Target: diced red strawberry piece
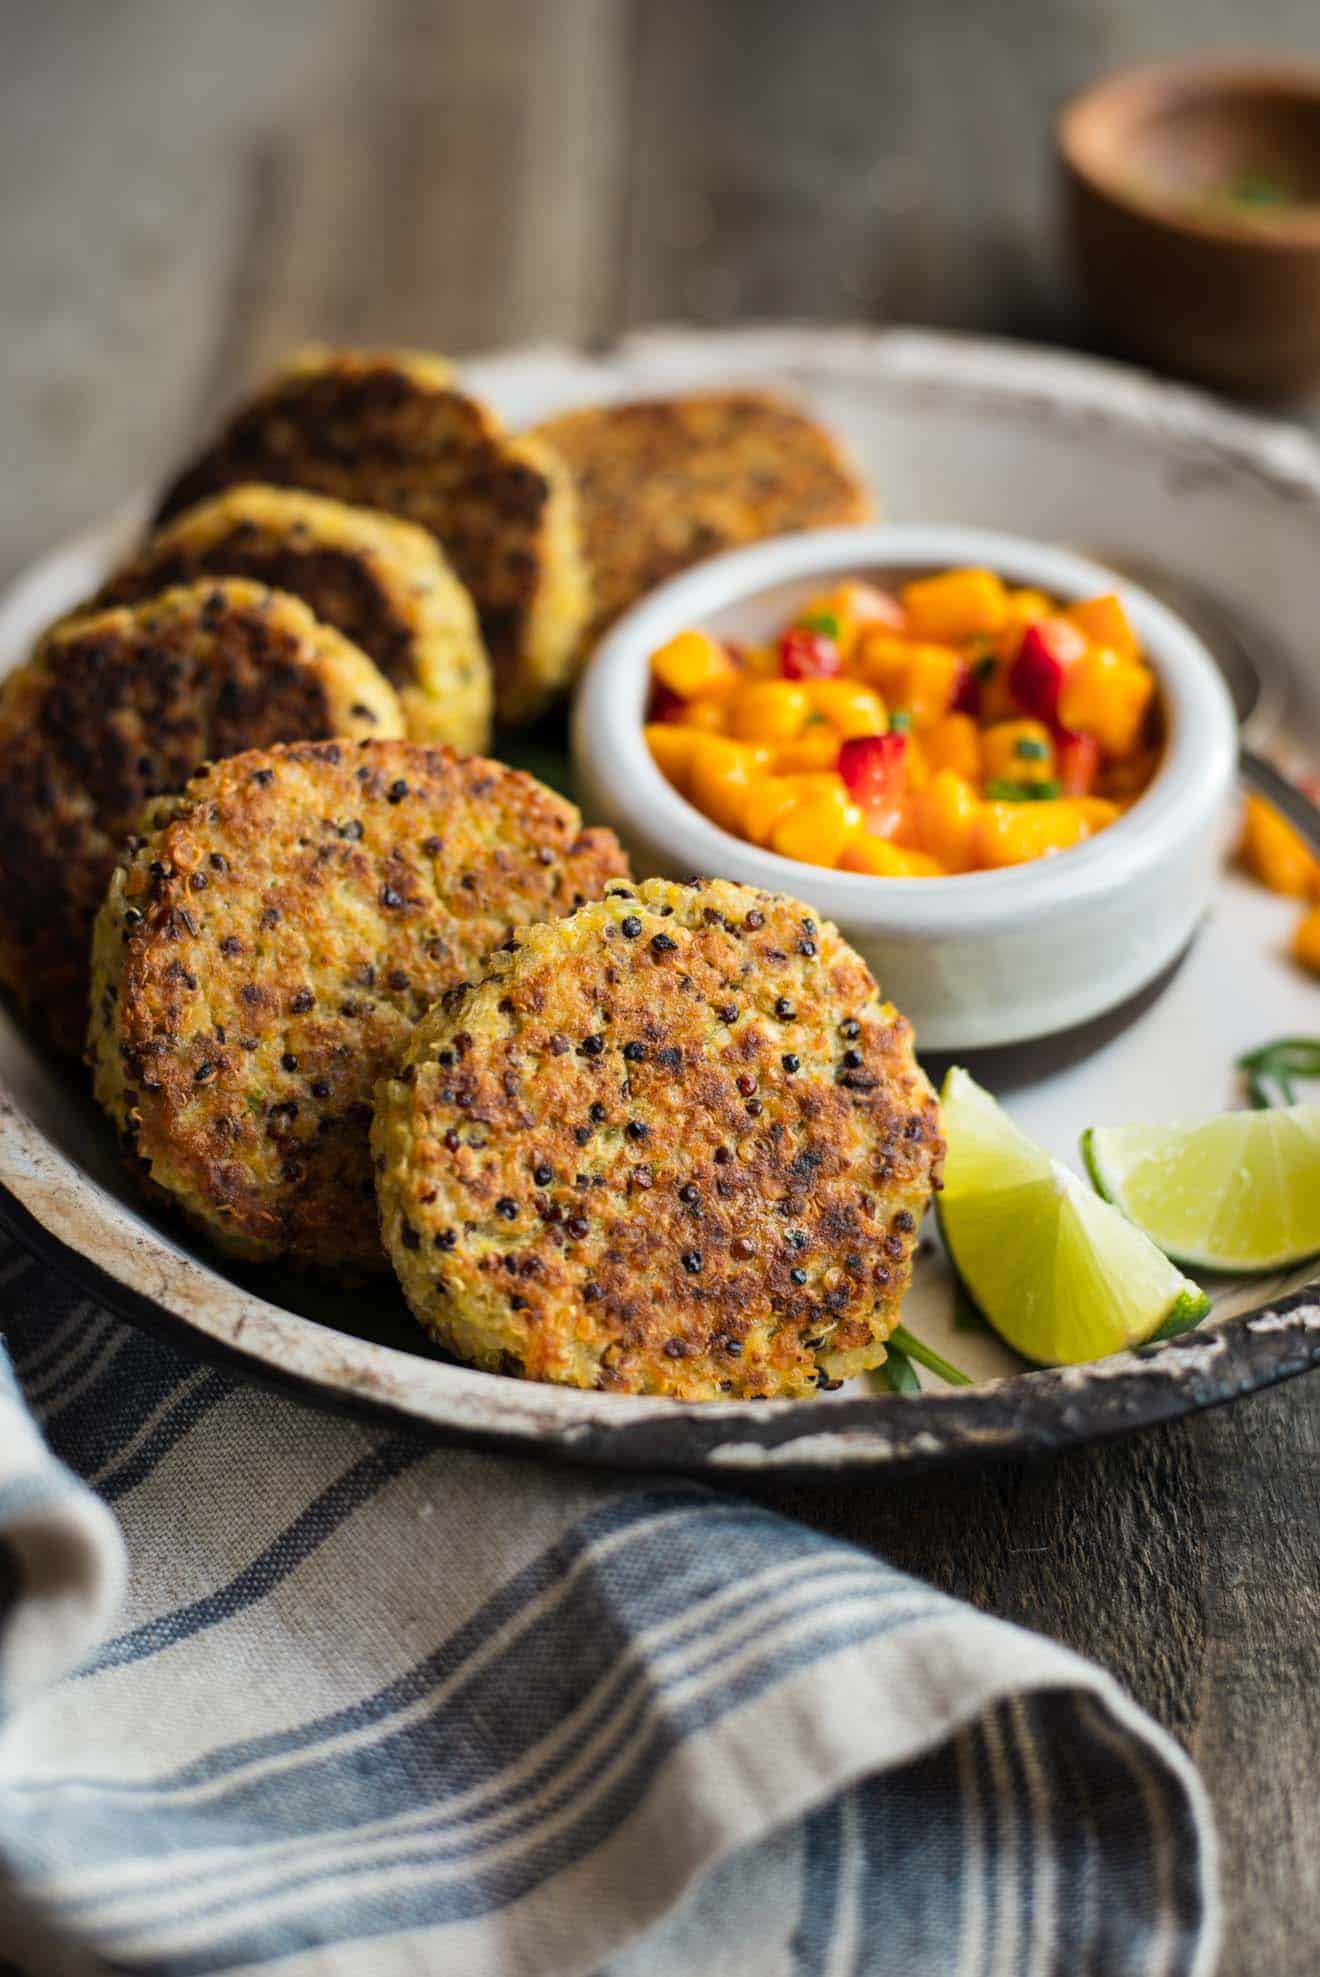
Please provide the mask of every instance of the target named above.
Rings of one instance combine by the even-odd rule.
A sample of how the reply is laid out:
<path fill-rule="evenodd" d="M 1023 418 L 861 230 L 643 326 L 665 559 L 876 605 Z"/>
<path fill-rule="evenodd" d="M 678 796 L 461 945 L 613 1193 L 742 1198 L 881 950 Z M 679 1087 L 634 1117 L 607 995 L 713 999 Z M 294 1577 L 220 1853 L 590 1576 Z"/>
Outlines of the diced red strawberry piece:
<path fill-rule="evenodd" d="M 1008 685 L 1014 698 L 1025 713 L 1040 720 L 1051 721 L 1056 717 L 1060 693 L 1067 669 L 1086 653 L 1086 640 L 1081 631 L 1065 619 L 1041 619 L 1026 628 L 1016 657 L 1009 672 Z"/>
<path fill-rule="evenodd" d="M 780 666 L 783 677 L 795 680 L 830 678 L 841 672 L 841 656 L 836 642 L 828 635 L 803 628 L 794 628 L 779 639 Z"/>
<path fill-rule="evenodd" d="M 1055 727 L 1055 742 L 1057 772 L 1062 794 L 1069 797 L 1085 796 L 1091 793 L 1099 772 L 1101 756 L 1098 742 L 1090 735 Z"/>
<path fill-rule="evenodd" d="M 972 667 L 964 663 L 955 688 L 951 703 L 951 710 L 979 718 L 982 704 L 982 682 Z"/>
<path fill-rule="evenodd" d="M 652 689 L 648 717 L 649 721 L 655 723 L 667 723 L 680 721 L 686 704 L 682 697 L 663 684 L 655 684 Z"/>
<path fill-rule="evenodd" d="M 837 769 L 852 799 L 863 811 L 869 831 L 876 835 L 886 836 L 898 821 L 906 778 L 907 734 L 900 732 L 889 732 L 884 734 L 851 738 L 842 743 L 837 761 Z"/>

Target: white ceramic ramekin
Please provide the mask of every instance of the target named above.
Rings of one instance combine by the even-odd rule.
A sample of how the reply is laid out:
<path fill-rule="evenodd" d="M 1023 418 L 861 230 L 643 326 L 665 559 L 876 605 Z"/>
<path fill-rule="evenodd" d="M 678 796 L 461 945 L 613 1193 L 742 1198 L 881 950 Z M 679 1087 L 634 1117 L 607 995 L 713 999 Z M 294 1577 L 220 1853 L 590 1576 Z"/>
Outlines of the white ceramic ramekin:
<path fill-rule="evenodd" d="M 949 525 L 878 525 L 774 539 L 700 565 L 653 592 L 620 621 L 598 648 L 579 688 L 571 732 L 577 789 L 587 817 L 614 826 L 642 875 L 716 875 L 801 898 L 835 921 L 872 967 L 885 993 L 910 1018 L 925 1049 L 963 1050 L 1043 1036 L 1090 1020 L 1145 987 L 1180 953 L 1207 907 L 1222 856 L 1237 747 L 1233 709 L 1213 660 L 1187 627 L 1148 595 L 1081 557 L 1021 538 Z M 781 857 L 724 832 L 670 787 L 651 757 L 642 732 L 651 652 L 680 628 L 697 625 L 734 638 L 765 639 L 815 588 L 850 573 L 893 584 L 916 572 L 970 565 L 993 567 L 1014 584 L 1038 587 L 1066 601 L 1117 589 L 1159 677 L 1169 727 L 1166 753 L 1147 791 L 1118 822 L 1074 850 L 1019 867 L 933 879 L 887 879 L 824 869 Z"/>

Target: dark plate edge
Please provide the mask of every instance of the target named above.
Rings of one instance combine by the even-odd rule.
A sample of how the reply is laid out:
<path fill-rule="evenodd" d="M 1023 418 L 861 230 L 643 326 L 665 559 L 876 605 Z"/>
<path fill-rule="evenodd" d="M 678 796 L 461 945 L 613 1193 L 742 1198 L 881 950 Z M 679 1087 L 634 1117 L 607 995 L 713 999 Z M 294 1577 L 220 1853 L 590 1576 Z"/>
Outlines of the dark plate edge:
<path fill-rule="evenodd" d="M 1320 1364 L 1320 1280 L 1214 1327 L 1124 1356 L 1129 1364 L 1099 1379 L 1091 1367 L 1083 1387 L 1072 1369 L 1003 1381 L 973 1395 L 926 1393 L 906 1425 L 902 1413 L 913 1404 L 898 1396 L 786 1405 L 772 1415 L 748 1416 L 746 1435 L 731 1446 L 727 1415 L 704 1424 L 699 1412 L 612 1429 L 589 1426 L 531 1437 L 524 1431 L 432 1422 L 401 1415 L 395 1406 L 287 1371 L 200 1332 L 167 1306 L 121 1283 L 39 1221 L 8 1189 L 0 1185 L 0 1225 L 27 1251 L 109 1312 L 207 1364 L 341 1415 L 390 1425 L 436 1442 L 617 1469 L 699 1473 L 749 1485 L 757 1480 L 827 1481 L 846 1469 L 879 1480 L 976 1462 L 1046 1456 L 1079 1444 L 1113 1439 L 1277 1385 Z M 793 1452 L 803 1442 L 818 1445 L 812 1454 Z M 870 1440 L 881 1425 L 883 1449 Z"/>

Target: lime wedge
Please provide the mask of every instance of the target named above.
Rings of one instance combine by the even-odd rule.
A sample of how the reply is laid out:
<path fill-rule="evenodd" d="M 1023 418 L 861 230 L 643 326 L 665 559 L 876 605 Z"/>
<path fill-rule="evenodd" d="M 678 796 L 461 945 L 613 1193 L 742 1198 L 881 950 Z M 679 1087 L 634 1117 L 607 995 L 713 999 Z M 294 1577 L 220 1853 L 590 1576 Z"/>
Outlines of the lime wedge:
<path fill-rule="evenodd" d="M 945 1079 L 942 1095 L 944 1130 L 948 1149 L 938 1210 L 943 1239 L 965 1287 L 997 1332 L 1028 1359 L 1047 1364 L 1082 1363 L 1189 1327 L 1208 1310 L 1208 1299 L 1170 1263 L 1150 1239 L 1017 1128 L 996 1103 L 963 1069 L 953 1068 Z"/>
<path fill-rule="evenodd" d="M 1231 1112 L 1200 1122 L 1090 1129 L 1083 1137 L 1082 1150 L 1096 1189 L 1170 1256 L 1196 1267 L 1235 1272 L 1267 1271 L 1301 1261 L 1320 1251 L 1320 1103 L 1274 1109 Z"/>

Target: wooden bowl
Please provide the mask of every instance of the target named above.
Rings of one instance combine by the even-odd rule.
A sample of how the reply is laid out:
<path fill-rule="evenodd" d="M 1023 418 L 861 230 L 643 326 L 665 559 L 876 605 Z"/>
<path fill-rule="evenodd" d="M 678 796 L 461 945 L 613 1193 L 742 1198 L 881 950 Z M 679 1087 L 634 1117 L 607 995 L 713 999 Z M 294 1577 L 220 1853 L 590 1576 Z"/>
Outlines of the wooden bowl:
<path fill-rule="evenodd" d="M 1181 62 L 1117 74 L 1074 98 L 1060 114 L 1056 136 L 1065 179 L 1072 249 L 1085 298 L 1104 331 L 1131 353 L 1208 384 L 1261 397 L 1291 397 L 1320 383 L 1320 64 L 1236 60 Z"/>

